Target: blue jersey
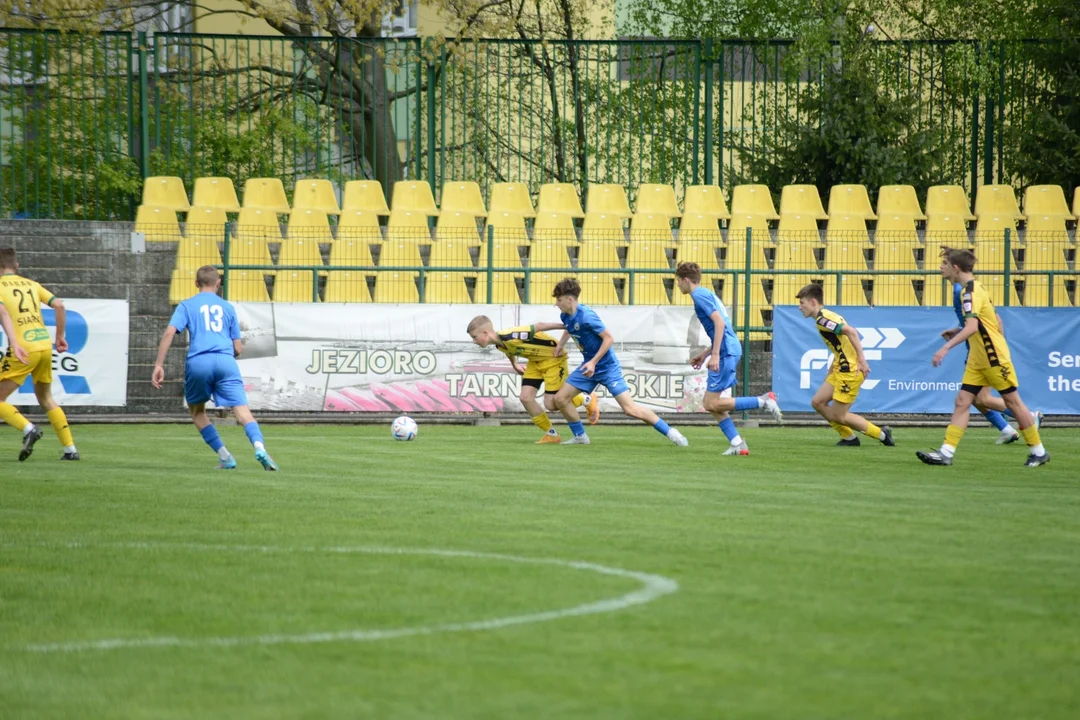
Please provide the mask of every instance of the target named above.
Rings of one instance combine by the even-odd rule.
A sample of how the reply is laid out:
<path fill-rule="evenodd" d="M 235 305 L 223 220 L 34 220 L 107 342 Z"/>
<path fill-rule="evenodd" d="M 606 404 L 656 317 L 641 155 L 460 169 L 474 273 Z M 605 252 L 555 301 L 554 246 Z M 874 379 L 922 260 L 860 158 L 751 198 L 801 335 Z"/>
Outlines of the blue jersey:
<path fill-rule="evenodd" d="M 960 283 L 953 283 L 953 304 L 954 310 L 961 328 L 965 325 L 965 315 L 962 304 L 961 297 L 964 289 L 964 285 Z"/>
<path fill-rule="evenodd" d="M 742 356 L 742 348 L 732 327 L 730 318 L 726 309 L 715 293 L 703 287 L 699 286 L 690 294 L 694 304 L 695 313 L 712 342 L 715 343 L 715 326 L 711 316 L 715 312 L 719 312 L 725 325 L 720 346 L 720 356 L 738 358 Z"/>
<path fill-rule="evenodd" d="M 567 331 L 576 342 L 586 362 L 592 360 L 601 347 L 603 341 L 600 334 L 607 328 L 594 311 L 585 305 L 579 304 L 574 315 L 560 314 L 560 318 Z M 597 362 L 597 370 L 618 366 L 618 360 L 613 349 L 609 348 L 608 352 Z"/>
<path fill-rule="evenodd" d="M 215 294 L 208 292 L 202 292 L 178 305 L 169 323 L 173 327 L 179 332 L 188 329 L 189 337 L 188 358 L 207 353 L 218 353 L 234 355 L 234 340 L 240 339 L 239 325 L 235 311 L 232 305 Z"/>

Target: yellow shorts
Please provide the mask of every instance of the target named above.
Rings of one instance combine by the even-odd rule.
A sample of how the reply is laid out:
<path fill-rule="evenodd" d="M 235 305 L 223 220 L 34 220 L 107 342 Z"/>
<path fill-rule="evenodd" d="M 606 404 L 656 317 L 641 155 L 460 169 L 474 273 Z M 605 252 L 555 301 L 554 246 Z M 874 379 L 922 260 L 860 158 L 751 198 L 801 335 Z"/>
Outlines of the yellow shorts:
<path fill-rule="evenodd" d="M 528 360 L 522 380 L 543 380 L 545 393 L 555 393 L 562 387 L 568 375 L 568 362 L 565 355 L 557 362 L 550 362 L 542 364 L 534 360 Z"/>
<path fill-rule="evenodd" d="M 29 364 L 24 364 L 8 351 L 0 362 L 0 381 L 10 380 L 17 385 L 22 385 L 27 376 L 32 376 L 34 383 L 50 384 L 52 380 L 52 348 L 44 350 L 29 352 Z"/>
<path fill-rule="evenodd" d="M 1011 362 L 1005 362 L 993 367 L 977 368 L 966 366 L 962 381 L 963 385 L 982 387 L 988 386 L 1000 392 L 1019 387 L 1019 383 Z"/>
<path fill-rule="evenodd" d="M 846 404 L 852 404 L 856 399 L 864 377 L 860 371 L 848 372 L 840 372 L 833 367 L 826 378 L 826 382 L 833 386 L 833 400 Z"/>

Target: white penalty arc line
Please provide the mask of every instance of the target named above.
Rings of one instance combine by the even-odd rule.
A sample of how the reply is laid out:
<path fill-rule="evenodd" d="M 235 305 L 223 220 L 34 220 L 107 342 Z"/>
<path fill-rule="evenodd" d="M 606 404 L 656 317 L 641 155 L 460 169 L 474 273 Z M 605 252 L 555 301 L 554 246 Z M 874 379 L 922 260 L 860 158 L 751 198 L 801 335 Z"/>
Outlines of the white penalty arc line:
<path fill-rule="evenodd" d="M 332 631 L 297 634 L 275 634 L 250 636 L 186 638 L 171 636 L 136 638 L 119 638 L 90 641 L 34 644 L 23 647 L 28 651 L 40 653 L 66 653 L 141 648 L 174 647 L 184 648 L 323 643 L 334 642 L 365 642 L 443 633 L 478 632 L 581 616 L 615 612 L 647 603 L 677 591 L 679 587 L 675 580 L 659 575 L 622 569 L 587 562 L 435 548 L 402 548 L 357 546 L 288 548 L 269 546 L 153 543 L 85 544 L 73 542 L 66 547 L 75 548 L 103 547 L 148 550 L 185 550 L 201 552 L 314 553 L 435 556 L 561 567 L 636 580 L 642 587 L 618 597 L 585 603 L 568 608 L 465 622 L 385 629 Z"/>

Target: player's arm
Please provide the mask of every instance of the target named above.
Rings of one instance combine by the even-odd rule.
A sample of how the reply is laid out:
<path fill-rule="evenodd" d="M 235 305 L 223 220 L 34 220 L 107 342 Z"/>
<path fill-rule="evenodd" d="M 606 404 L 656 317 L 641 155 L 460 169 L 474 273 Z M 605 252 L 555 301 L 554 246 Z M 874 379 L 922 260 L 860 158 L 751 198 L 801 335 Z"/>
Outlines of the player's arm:
<path fill-rule="evenodd" d="M 532 327 L 533 332 L 542 332 L 554 330 L 561 330 L 565 329 L 565 325 L 563 323 L 542 322 L 538 323 L 535 323 Z"/>
<path fill-rule="evenodd" d="M 949 339 L 933 356 L 932 363 L 935 367 L 940 365 L 949 351 L 954 347 L 965 342 L 978 331 L 978 319 L 973 315 L 966 318 L 964 327 Z"/>
<path fill-rule="evenodd" d="M 555 350 L 553 352 L 553 357 L 561 357 L 563 353 L 566 344 L 570 338 L 569 332 L 565 330 L 557 343 Z"/>
<path fill-rule="evenodd" d="M 594 357 L 586 363 L 582 365 L 582 372 L 587 377 L 591 377 L 598 363 L 606 354 L 613 344 L 614 340 L 613 335 L 606 328 L 599 332 L 602 342 L 600 347 Z"/>
<path fill-rule="evenodd" d="M 857 368 L 865 377 L 869 375 L 870 371 L 857 330 L 851 326 L 846 324 L 840 330 L 841 334 L 847 337 L 851 343 L 856 353 Z"/>
<path fill-rule="evenodd" d="M 25 364 L 29 364 L 29 358 L 27 352 L 17 341 L 11 317 L 6 308 L 0 303 L 0 320 L 10 348 L 15 357 Z"/>
<path fill-rule="evenodd" d="M 55 318 L 55 346 L 58 352 L 66 352 L 68 349 L 68 344 L 66 340 L 66 309 L 62 300 L 53 296 L 47 304 L 54 310 Z"/>
<path fill-rule="evenodd" d="M 709 370 L 715 372 L 719 372 L 719 360 L 721 345 L 723 340 L 726 327 L 722 314 L 717 309 L 711 313 L 710 318 L 714 324 L 714 332 L 713 345 L 711 349 L 711 354 L 708 365 Z"/>
<path fill-rule="evenodd" d="M 161 388 L 165 377 L 164 369 L 163 365 L 168 351 L 177 332 L 176 328 L 171 325 L 166 328 L 160 341 L 156 360 L 152 375 L 152 383 L 155 388 Z"/>

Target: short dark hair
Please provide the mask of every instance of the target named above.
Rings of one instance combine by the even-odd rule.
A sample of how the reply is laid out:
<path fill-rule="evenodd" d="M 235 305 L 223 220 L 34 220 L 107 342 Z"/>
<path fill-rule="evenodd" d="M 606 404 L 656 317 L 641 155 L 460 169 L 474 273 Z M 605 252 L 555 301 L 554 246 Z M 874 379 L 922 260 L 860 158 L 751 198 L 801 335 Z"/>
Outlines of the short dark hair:
<path fill-rule="evenodd" d="M 0 248 L 0 267 L 13 270 L 16 269 L 17 264 L 16 259 L 16 252 L 14 248 Z"/>
<path fill-rule="evenodd" d="M 676 278 L 685 278 L 696 284 L 700 284 L 701 278 L 701 268 L 696 262 L 685 262 L 679 264 L 676 269 Z"/>
<path fill-rule="evenodd" d="M 567 277 L 557 283 L 554 288 L 552 294 L 555 299 L 563 296 L 571 296 L 576 299 L 580 296 L 581 286 L 575 278 L 571 277 Z"/>
<path fill-rule="evenodd" d="M 811 283 L 800 289 L 795 298 L 799 300 L 806 298 L 814 300 L 820 304 L 823 304 L 823 289 L 821 285 Z"/>
<path fill-rule="evenodd" d="M 467 333 L 471 336 L 473 332 L 486 326 L 492 326 L 492 321 L 486 316 L 480 315 L 473 318 L 467 326 Z"/>
<path fill-rule="evenodd" d="M 942 245 L 940 255 L 946 261 L 948 265 L 958 267 L 961 271 L 969 273 L 972 272 L 976 262 L 976 256 L 971 250 L 950 248 Z"/>
<path fill-rule="evenodd" d="M 215 282 L 219 279 L 219 272 L 213 265 L 204 265 L 197 270 L 196 277 L 196 282 L 199 288 L 207 288 L 213 286 Z"/>

